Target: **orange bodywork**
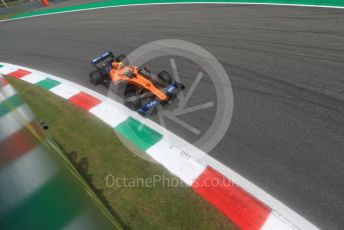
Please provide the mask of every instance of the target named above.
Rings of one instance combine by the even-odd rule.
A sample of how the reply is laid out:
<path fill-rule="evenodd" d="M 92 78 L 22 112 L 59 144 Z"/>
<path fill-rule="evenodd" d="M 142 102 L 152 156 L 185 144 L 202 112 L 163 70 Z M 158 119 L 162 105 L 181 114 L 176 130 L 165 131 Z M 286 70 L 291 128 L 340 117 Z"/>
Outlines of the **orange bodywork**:
<path fill-rule="evenodd" d="M 162 101 L 167 100 L 167 96 L 162 92 L 149 80 L 145 77 L 140 74 L 137 67 L 130 66 L 126 66 L 121 63 L 116 62 L 112 62 L 112 67 L 109 74 L 110 77 L 112 82 L 114 83 L 118 81 L 123 80 L 131 84 L 142 87 L 154 94 L 158 99 Z M 133 77 L 131 78 L 126 75 L 126 74 L 129 70 L 133 73 Z"/>

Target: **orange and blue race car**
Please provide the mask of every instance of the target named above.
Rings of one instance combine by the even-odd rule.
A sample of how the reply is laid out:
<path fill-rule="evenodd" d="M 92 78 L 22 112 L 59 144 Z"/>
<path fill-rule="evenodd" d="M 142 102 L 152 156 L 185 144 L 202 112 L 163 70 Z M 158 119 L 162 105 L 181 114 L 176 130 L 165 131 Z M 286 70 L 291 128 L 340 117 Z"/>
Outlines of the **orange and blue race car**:
<path fill-rule="evenodd" d="M 107 52 L 91 60 L 91 65 L 97 69 L 90 73 L 91 82 L 95 85 L 103 84 L 105 86 L 109 88 L 117 95 L 123 98 L 124 105 L 144 116 L 148 117 L 158 110 L 160 108 L 172 103 L 179 92 L 185 88 L 182 83 L 174 81 L 171 76 L 167 71 L 162 71 L 156 75 L 143 66 L 130 66 L 125 55 L 120 55 L 116 56 L 111 52 Z"/>

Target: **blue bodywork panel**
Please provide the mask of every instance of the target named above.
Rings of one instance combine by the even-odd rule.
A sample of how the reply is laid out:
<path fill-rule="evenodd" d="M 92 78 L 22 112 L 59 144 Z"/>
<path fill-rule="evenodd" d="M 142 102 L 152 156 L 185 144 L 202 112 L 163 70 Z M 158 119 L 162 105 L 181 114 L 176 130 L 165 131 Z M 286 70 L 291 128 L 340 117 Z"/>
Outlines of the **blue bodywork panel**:
<path fill-rule="evenodd" d="M 139 109 L 138 112 L 144 116 L 145 116 L 155 109 L 158 105 L 160 103 L 156 100 L 153 100 L 148 102 Z"/>

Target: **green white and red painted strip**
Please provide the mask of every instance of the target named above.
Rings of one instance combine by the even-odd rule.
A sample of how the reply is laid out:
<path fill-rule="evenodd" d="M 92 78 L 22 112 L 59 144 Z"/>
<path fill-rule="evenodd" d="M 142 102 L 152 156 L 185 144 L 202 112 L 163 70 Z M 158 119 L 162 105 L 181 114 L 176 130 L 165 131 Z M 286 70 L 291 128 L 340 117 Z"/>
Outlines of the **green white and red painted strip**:
<path fill-rule="evenodd" d="M 264 229 L 268 230 L 299 229 L 319 229 L 298 214 L 232 170 L 208 155 L 151 120 L 143 118 L 121 104 L 91 90 L 61 78 L 29 68 L 0 62 L 0 73 L 6 75 L 14 77 L 46 89 L 80 107 L 88 111 L 103 121 L 128 140 L 139 149 L 145 152 L 188 185 L 197 193 L 217 208 L 236 225 L 243 229 Z"/>
<path fill-rule="evenodd" d="M 22 204 L 30 201 L 38 193 L 45 188 L 48 183 L 58 176 L 59 171 L 57 165 L 53 162 L 39 143 L 32 136 L 26 127 L 37 128 L 33 122 L 34 118 L 31 112 L 25 104 L 20 100 L 15 91 L 1 75 L 0 78 L 0 154 L 0 204 L 0 221 L 4 230 L 10 226 L 14 229 L 25 226 L 20 224 L 17 217 L 26 207 Z M 4 70 L 12 70 L 5 67 Z"/>
<path fill-rule="evenodd" d="M 38 138 L 44 140 L 41 130 L 34 121 L 34 117 L 29 108 L 24 104 L 11 86 L 1 74 L 0 76 L 0 189 L 0 217 L 1 229 L 77 229 L 94 229 L 98 228 L 103 229 L 107 229 L 115 227 L 108 220 L 99 215 L 99 210 L 87 196 L 84 188 L 75 183 L 72 176 L 66 172 L 67 168 L 56 159 L 55 155 L 49 154 L 43 144 L 39 142 Z M 40 79 L 39 75 L 35 75 L 28 71 L 20 70 L 15 66 L 7 65 L 0 65 L 1 72 L 12 72 L 14 77 L 23 78 L 30 82 L 36 82 Z M 68 193 L 68 197 L 64 195 Z"/>

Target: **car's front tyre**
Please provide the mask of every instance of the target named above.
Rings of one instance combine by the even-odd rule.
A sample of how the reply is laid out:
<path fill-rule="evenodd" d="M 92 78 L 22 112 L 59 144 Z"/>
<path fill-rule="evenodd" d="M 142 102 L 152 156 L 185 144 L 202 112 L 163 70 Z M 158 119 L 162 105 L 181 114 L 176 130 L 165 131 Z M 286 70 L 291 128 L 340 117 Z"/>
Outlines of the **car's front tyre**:
<path fill-rule="evenodd" d="M 163 81 L 164 85 L 161 86 L 165 87 L 172 83 L 172 76 L 166 71 L 162 71 L 157 74 L 159 75 L 157 75 L 159 79 Z"/>

